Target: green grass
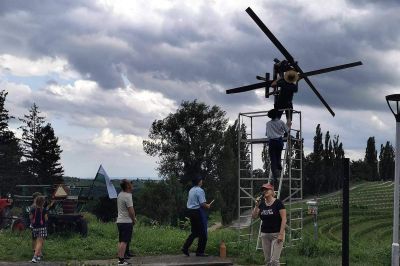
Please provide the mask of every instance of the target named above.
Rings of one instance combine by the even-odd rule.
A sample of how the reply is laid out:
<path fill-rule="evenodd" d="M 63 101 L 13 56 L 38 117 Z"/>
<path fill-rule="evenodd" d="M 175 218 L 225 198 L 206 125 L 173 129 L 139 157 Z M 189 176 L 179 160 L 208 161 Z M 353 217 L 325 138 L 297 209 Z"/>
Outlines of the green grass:
<path fill-rule="evenodd" d="M 93 220 L 89 224 L 89 233 L 87 238 L 83 238 L 76 234 L 60 234 L 50 235 L 46 241 L 44 251 L 46 260 L 51 261 L 80 260 L 101 259 L 116 258 L 117 239 L 117 229 L 115 223 L 101 223 Z M 180 249 L 189 233 L 190 232 L 167 226 L 160 226 L 154 227 L 138 225 L 134 227 L 134 235 L 132 244 L 133 252 L 139 256 L 169 254 L 180 254 Z M 31 238 L 29 229 L 20 234 L 13 234 L 8 230 L 4 230 L 0 232 L 0 246 L 5 248 L 0 248 L 0 261 L 17 261 L 30 259 L 32 255 L 31 248 Z M 210 233 L 206 251 L 211 254 L 217 255 L 219 251 L 219 245 L 221 240 L 228 242 L 228 247 L 231 251 L 235 249 L 231 243 L 236 239 L 236 232 L 229 229 L 222 229 Z M 197 247 L 194 244 L 193 248 Z"/>
<path fill-rule="evenodd" d="M 350 197 L 352 201 L 350 211 L 350 265 L 390 265 L 392 228 L 392 204 L 393 186 L 383 182 L 366 182 L 357 184 L 357 188 L 350 191 Z M 288 265 L 305 265 L 309 266 L 318 265 L 341 265 L 341 193 L 323 197 L 319 202 L 318 227 L 318 241 L 313 241 L 313 228 L 312 217 L 304 213 L 303 241 L 292 247 L 284 249 L 281 260 Z M 58 234 L 49 236 L 44 249 L 46 261 L 58 261 L 102 259 L 111 259 L 116 257 L 117 229 L 115 223 L 100 223 L 92 216 L 88 216 L 89 224 L 89 234 L 87 238 L 82 238 L 76 234 Z M 180 249 L 190 231 L 166 226 L 146 226 L 140 223 L 134 227 L 134 235 L 132 244 L 133 252 L 140 256 L 168 254 L 180 254 Z M 227 247 L 227 253 L 236 263 L 244 265 L 263 265 L 262 251 L 255 251 L 255 242 L 248 244 L 244 242 L 239 248 L 236 242 L 238 238 L 237 230 L 222 228 L 210 233 L 206 252 L 213 255 L 218 255 L 220 241 L 225 240 Z M 2 230 L 0 236 L 0 261 L 26 261 L 32 257 L 30 231 L 28 230 L 19 235 L 13 234 L 7 230 Z M 209 226 L 220 221 L 219 213 L 213 213 L 210 218 Z M 257 235 L 259 224 L 257 221 L 252 228 Z M 192 247 L 194 252 L 196 246 L 196 242 Z M 303 210 L 307 209 L 303 203 Z M 379 208 L 386 205 L 386 209 Z"/>

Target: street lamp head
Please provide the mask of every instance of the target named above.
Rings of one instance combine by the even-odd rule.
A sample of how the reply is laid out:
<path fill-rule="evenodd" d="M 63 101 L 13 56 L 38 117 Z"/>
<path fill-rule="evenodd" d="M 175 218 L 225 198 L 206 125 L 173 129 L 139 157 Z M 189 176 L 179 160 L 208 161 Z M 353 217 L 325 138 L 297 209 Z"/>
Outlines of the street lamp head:
<path fill-rule="evenodd" d="M 391 94 L 393 95 L 388 95 L 386 96 L 386 100 L 391 111 L 394 115 L 397 122 L 400 122 L 400 110 L 399 106 L 400 98 L 400 94 Z M 394 108 L 392 108 L 392 105 L 394 105 Z"/>

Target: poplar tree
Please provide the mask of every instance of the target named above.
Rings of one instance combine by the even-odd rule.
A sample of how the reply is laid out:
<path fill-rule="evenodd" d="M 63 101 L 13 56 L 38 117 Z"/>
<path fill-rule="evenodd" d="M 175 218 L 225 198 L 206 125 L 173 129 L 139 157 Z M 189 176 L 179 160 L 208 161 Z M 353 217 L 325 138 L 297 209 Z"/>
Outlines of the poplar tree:
<path fill-rule="evenodd" d="M 395 155 L 393 147 L 388 140 L 385 145 L 382 144 L 381 146 L 379 158 L 379 173 L 380 177 L 384 180 L 393 180 L 394 178 L 395 159 Z"/>
<path fill-rule="evenodd" d="M 364 161 L 368 170 L 366 174 L 367 174 L 366 179 L 370 181 L 374 181 L 379 180 L 377 164 L 378 163 L 377 158 L 377 153 L 375 145 L 375 138 L 373 137 L 369 137 L 367 141 L 367 145 L 365 155 Z"/>

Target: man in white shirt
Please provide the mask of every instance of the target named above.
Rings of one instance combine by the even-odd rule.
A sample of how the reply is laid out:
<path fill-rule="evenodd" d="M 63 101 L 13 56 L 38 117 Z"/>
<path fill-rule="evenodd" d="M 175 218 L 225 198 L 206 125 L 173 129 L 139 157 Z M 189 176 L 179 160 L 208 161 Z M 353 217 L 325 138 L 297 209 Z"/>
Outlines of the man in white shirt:
<path fill-rule="evenodd" d="M 276 187 L 278 187 L 278 179 L 280 176 L 280 172 L 282 169 L 281 160 L 281 156 L 283 148 L 283 137 L 285 133 L 289 134 L 289 129 L 287 125 L 283 121 L 279 119 L 279 113 L 277 109 L 271 109 L 268 113 L 268 117 L 272 119 L 266 123 L 266 135 L 268 139 L 269 143 L 269 147 L 268 148 L 271 165 L 271 169 L 273 178 L 272 184 Z"/>
<path fill-rule="evenodd" d="M 118 265 L 126 265 L 130 264 L 125 259 L 125 254 L 127 243 L 129 243 L 132 236 L 133 226 L 136 220 L 135 216 L 135 212 L 133 206 L 132 195 L 133 187 L 132 183 L 125 179 L 122 180 L 120 185 L 122 190 L 119 194 L 117 200 L 118 211 L 117 224 L 119 234 L 118 255 L 119 258 Z"/>

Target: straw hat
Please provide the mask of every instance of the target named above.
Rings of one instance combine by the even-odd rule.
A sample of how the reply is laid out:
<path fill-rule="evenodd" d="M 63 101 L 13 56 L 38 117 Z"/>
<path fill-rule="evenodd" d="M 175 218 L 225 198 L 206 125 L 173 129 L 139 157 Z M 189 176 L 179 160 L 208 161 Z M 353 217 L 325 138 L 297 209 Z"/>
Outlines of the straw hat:
<path fill-rule="evenodd" d="M 286 82 L 295 84 L 298 81 L 299 77 L 298 73 L 294 70 L 289 70 L 285 72 L 284 77 L 284 78 Z"/>

